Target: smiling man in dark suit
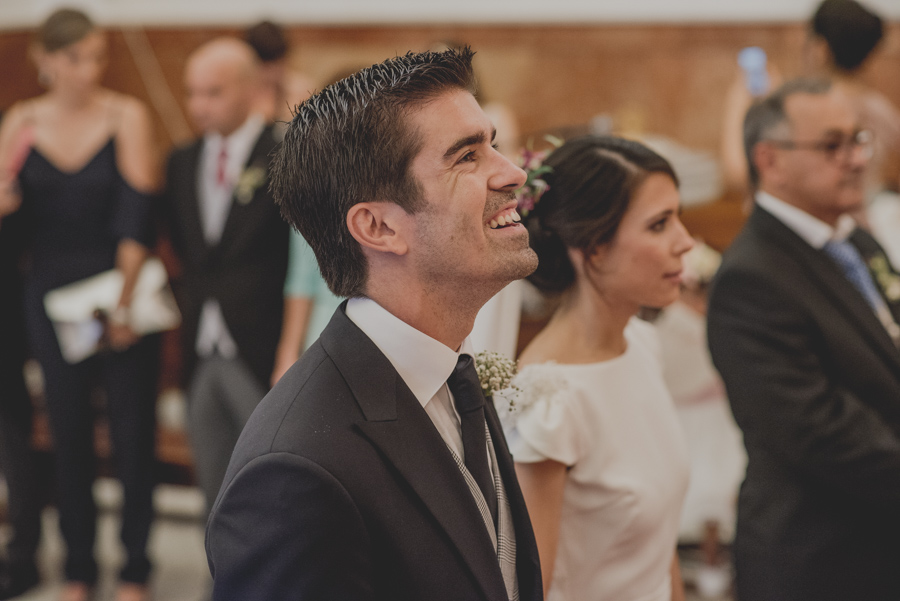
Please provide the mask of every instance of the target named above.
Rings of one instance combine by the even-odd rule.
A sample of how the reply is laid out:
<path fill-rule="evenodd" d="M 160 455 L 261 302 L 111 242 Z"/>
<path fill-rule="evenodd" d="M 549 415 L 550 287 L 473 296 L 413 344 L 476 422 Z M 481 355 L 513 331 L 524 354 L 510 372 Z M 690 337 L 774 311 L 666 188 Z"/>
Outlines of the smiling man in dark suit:
<path fill-rule="evenodd" d="M 251 113 L 257 64 L 253 50 L 239 39 L 219 38 L 199 47 L 187 61 L 185 80 L 188 110 L 202 138 L 174 151 L 169 159 L 163 205 L 166 225 L 182 270 L 175 287 L 183 319 L 183 353 L 188 391 L 188 414 L 196 476 L 211 508 L 220 487 L 233 448 L 246 421 L 267 391 L 280 331 L 289 231 L 268 189 L 269 156 L 276 144 L 271 127 L 266 127 L 261 117 Z"/>
<path fill-rule="evenodd" d="M 756 206 L 745 227 L 727 253 L 710 294 L 708 333 L 713 359 L 724 379 L 736 420 L 743 431 L 749 462 L 740 495 L 735 548 L 738 597 L 743 601 L 845 601 L 851 599 L 888 601 L 900 599 L 900 289 L 900 281 L 877 244 L 848 214 L 863 207 L 864 173 L 871 146 L 870 132 L 861 131 L 853 105 L 843 91 L 826 81 L 799 80 L 789 83 L 750 110 L 745 121 L 745 141 L 752 180 L 757 187 Z"/>
<path fill-rule="evenodd" d="M 533 271 L 537 263 L 515 210 L 513 191 L 524 183 L 524 174 L 492 147 L 493 127 L 473 97 L 472 53 L 467 50 L 401 56 L 364 70 L 323 90 L 300 106 L 276 158 L 273 181 L 277 201 L 314 250 L 324 277 L 335 294 L 350 297 L 336 312 L 326 330 L 262 402 L 242 434 L 208 525 L 207 550 L 214 578 L 214 600 L 535 600 L 541 598 L 540 572 L 533 534 L 495 409 L 484 398 L 473 367 L 468 336 L 479 308 L 506 284 Z"/>

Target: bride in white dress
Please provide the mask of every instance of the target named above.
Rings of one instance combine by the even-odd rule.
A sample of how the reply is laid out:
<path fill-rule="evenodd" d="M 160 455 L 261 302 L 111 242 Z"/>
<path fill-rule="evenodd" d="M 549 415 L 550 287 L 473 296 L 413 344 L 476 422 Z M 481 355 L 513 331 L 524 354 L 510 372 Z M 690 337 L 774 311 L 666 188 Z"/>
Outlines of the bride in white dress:
<path fill-rule="evenodd" d="M 694 244 L 678 217 L 679 199 L 675 174 L 663 158 L 638 143 L 611 137 L 589 136 L 568 141 L 544 161 L 553 171 L 544 177 L 551 186 L 524 220 L 541 264 L 529 280 L 545 294 L 559 298 L 559 305 L 548 324 L 522 353 L 520 373 L 514 381 L 520 392 L 496 399 L 538 542 L 547 601 L 666 601 L 684 599 L 675 550 L 681 508 L 688 481 L 688 459 L 672 400 L 663 383 L 659 344 L 652 326 L 635 317 L 641 307 L 663 307 L 678 299 L 683 254 Z"/>

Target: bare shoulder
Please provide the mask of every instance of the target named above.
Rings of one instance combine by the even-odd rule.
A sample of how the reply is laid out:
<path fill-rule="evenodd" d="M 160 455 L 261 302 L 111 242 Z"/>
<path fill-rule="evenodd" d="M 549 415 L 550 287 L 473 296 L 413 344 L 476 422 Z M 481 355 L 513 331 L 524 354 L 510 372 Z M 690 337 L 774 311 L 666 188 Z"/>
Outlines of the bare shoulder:
<path fill-rule="evenodd" d="M 140 100 L 135 97 L 112 91 L 109 91 L 106 101 L 111 111 L 118 115 L 118 120 L 117 135 L 120 134 L 128 135 L 128 131 L 133 131 L 135 127 L 139 127 L 148 125 L 150 121 L 150 114 L 146 105 Z"/>
<path fill-rule="evenodd" d="M 3 115 L 2 126 L 4 130 L 10 131 L 15 131 L 29 124 L 34 121 L 36 112 L 40 110 L 45 103 L 44 97 L 40 96 L 17 102 L 8 109 Z"/>
<path fill-rule="evenodd" d="M 23 135 L 27 135 L 27 129 L 35 124 L 35 113 L 39 105 L 41 98 L 39 97 L 18 102 L 6 111 L 0 124 L 0 164 L 7 165 L 10 159 L 15 153 Z"/>
<path fill-rule="evenodd" d="M 114 130 L 119 168 L 125 180 L 137 190 L 146 191 L 157 190 L 160 180 L 158 156 L 153 128 L 149 112 L 143 102 L 133 97 L 110 91 L 106 99 L 110 110 L 115 117 Z"/>

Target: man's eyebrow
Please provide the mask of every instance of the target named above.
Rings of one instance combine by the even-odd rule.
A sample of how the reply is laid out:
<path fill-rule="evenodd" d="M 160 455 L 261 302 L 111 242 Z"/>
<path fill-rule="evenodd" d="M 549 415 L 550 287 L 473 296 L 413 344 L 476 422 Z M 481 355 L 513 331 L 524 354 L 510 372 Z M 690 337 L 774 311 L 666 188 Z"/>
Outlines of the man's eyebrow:
<path fill-rule="evenodd" d="M 456 141 L 444 154 L 443 158 L 446 160 L 454 156 L 458 151 L 467 146 L 474 145 L 479 145 L 484 143 L 486 138 L 484 132 L 481 132 L 463 137 Z"/>
<path fill-rule="evenodd" d="M 847 135 L 847 130 L 840 128 L 829 128 L 823 133 L 823 137 L 842 137 Z M 861 127 L 855 125 L 850 131 L 850 135 L 853 135 L 860 131 Z"/>

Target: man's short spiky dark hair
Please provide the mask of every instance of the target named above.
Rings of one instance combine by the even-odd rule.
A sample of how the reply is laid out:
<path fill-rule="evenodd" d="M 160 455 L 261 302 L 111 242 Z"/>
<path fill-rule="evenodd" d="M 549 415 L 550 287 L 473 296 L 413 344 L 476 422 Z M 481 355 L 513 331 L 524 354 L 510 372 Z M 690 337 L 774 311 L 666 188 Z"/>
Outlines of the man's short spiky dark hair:
<path fill-rule="evenodd" d="M 442 52 L 407 53 L 360 71 L 327 87 L 298 106 L 273 163 L 271 188 L 284 216 L 307 240 L 316 256 L 324 279 L 335 295 L 347 297 L 365 295 L 367 264 L 359 244 L 352 238 L 346 225 L 346 216 L 351 206 L 364 202 L 394 202 L 410 213 L 417 212 L 423 201 L 421 187 L 410 172 L 410 165 L 424 143 L 408 122 L 409 112 L 447 91 L 459 89 L 474 92 L 475 83 L 471 64 L 474 52 L 467 48 Z"/>

